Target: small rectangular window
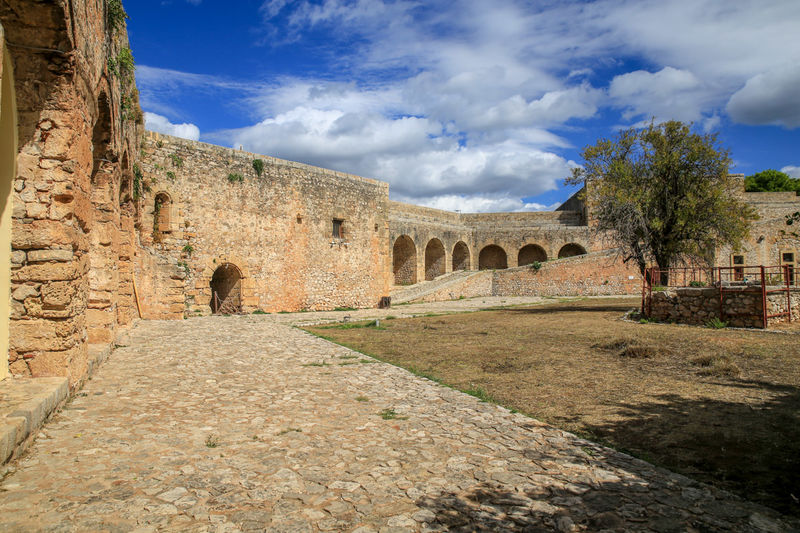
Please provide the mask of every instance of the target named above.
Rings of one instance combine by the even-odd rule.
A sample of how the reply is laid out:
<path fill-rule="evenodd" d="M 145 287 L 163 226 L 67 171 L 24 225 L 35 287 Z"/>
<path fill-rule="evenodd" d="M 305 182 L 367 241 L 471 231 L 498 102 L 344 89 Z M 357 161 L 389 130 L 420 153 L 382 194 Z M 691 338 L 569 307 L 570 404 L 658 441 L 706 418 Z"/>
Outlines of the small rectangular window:
<path fill-rule="evenodd" d="M 744 265 L 744 256 L 742 255 L 734 255 L 733 258 L 733 265 Z"/>
<path fill-rule="evenodd" d="M 332 224 L 332 237 L 335 238 L 340 238 L 338 239 L 344 238 L 343 225 L 344 220 L 338 219 L 333 219 Z"/>
<path fill-rule="evenodd" d="M 782 255 L 782 263 L 786 264 L 789 263 L 794 263 L 794 253 L 790 252 L 784 252 Z"/>

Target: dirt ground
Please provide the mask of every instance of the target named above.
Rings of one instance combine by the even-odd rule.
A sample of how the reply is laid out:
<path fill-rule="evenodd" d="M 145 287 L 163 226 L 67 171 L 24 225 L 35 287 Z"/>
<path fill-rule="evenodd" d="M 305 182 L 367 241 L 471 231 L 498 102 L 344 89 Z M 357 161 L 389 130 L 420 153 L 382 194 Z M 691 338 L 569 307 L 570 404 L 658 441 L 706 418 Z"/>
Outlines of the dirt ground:
<path fill-rule="evenodd" d="M 377 328 L 371 323 L 311 327 L 310 331 L 476 395 L 486 397 L 538 419 L 608 445 L 792 515 L 800 517 L 800 335 L 621 321 L 622 314 L 638 305 L 637 298 L 566 301 L 534 306 L 397 320 L 382 320 Z"/>

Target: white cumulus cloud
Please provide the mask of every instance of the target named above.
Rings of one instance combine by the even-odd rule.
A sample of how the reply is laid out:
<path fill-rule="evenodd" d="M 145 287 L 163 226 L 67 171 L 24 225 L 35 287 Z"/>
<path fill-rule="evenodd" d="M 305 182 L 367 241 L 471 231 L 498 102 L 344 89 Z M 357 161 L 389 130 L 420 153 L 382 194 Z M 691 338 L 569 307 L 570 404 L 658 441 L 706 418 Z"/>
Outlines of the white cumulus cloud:
<path fill-rule="evenodd" d="M 791 165 L 785 166 L 780 169 L 780 171 L 785 173 L 793 178 L 800 178 L 800 166 Z"/>
<path fill-rule="evenodd" d="M 199 129 L 196 125 L 188 123 L 177 124 L 173 124 L 164 116 L 149 112 L 145 112 L 145 127 L 152 131 L 196 141 L 199 140 L 200 133 Z"/>
<path fill-rule="evenodd" d="M 732 95 L 727 105 L 727 111 L 733 119 L 744 124 L 757 125 L 778 125 L 788 128 L 800 127 L 800 62 L 764 73 L 760 73 L 748 79 L 744 86 Z"/>

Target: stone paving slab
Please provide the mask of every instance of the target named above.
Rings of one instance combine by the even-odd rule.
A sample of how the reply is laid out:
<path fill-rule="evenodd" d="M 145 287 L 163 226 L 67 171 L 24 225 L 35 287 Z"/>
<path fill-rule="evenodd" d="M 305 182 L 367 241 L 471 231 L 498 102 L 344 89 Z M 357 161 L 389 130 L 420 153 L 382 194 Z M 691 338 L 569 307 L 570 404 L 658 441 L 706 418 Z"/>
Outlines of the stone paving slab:
<path fill-rule="evenodd" d="M 45 427 L 32 450 L 0 484 L 0 531 L 338 531 L 377 532 L 438 531 L 792 531 L 798 524 L 766 509 L 469 396 L 307 334 L 284 323 L 287 315 L 201 318 L 178 322 L 141 322 L 75 398 Z"/>
<path fill-rule="evenodd" d="M 8 377 L 0 382 L 0 464 L 22 453 L 29 442 L 29 438 L 35 434 L 51 414 L 68 398 L 68 379 L 64 377 L 24 378 Z"/>

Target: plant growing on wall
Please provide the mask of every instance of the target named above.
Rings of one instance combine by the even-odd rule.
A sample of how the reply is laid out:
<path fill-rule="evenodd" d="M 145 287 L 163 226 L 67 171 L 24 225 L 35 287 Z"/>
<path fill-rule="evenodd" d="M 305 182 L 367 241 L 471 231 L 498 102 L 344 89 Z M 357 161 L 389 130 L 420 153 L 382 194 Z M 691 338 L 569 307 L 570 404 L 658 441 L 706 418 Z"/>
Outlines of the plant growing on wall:
<path fill-rule="evenodd" d="M 125 20 L 129 18 L 123 7 L 121 0 L 107 0 L 106 5 L 106 18 L 108 27 L 112 32 L 116 32 L 124 27 L 125 24 Z"/>
<path fill-rule="evenodd" d="M 135 62 L 130 48 L 125 47 L 119 50 L 115 61 L 117 70 L 120 76 L 126 81 L 130 80 L 135 70 Z"/>
<path fill-rule="evenodd" d="M 191 244 L 187 243 L 182 249 L 182 252 L 187 254 L 187 255 L 191 256 L 194 250 L 194 249 Z"/>
<path fill-rule="evenodd" d="M 161 242 L 161 233 L 159 229 L 159 220 L 161 208 L 162 207 L 160 198 L 156 197 L 154 204 L 153 217 L 153 242 Z"/>
<path fill-rule="evenodd" d="M 174 182 L 176 178 L 176 176 L 174 172 L 172 171 L 167 171 L 166 175 L 169 181 Z"/>
<path fill-rule="evenodd" d="M 176 154 L 170 154 L 169 157 L 171 160 L 173 165 L 177 168 L 182 168 L 184 163 L 183 159 L 179 156 Z"/>
<path fill-rule="evenodd" d="M 240 182 L 240 183 L 244 181 L 244 179 L 243 175 L 236 173 L 229 173 L 227 178 L 230 183 Z"/>
<path fill-rule="evenodd" d="M 261 177 L 264 169 L 264 161 L 260 159 L 254 159 L 252 163 L 253 168 L 259 178 Z"/>
<path fill-rule="evenodd" d="M 787 226 L 792 226 L 796 223 L 800 224 L 800 211 L 785 216 L 785 222 Z M 790 235 L 796 238 L 800 238 L 800 232 L 796 231 L 792 231 L 788 232 L 784 230 L 780 230 L 782 235 Z"/>
<path fill-rule="evenodd" d="M 138 163 L 134 163 L 133 168 L 133 199 L 138 200 L 141 196 L 142 192 L 143 178 L 143 174 L 140 167 L 139 167 Z"/>

